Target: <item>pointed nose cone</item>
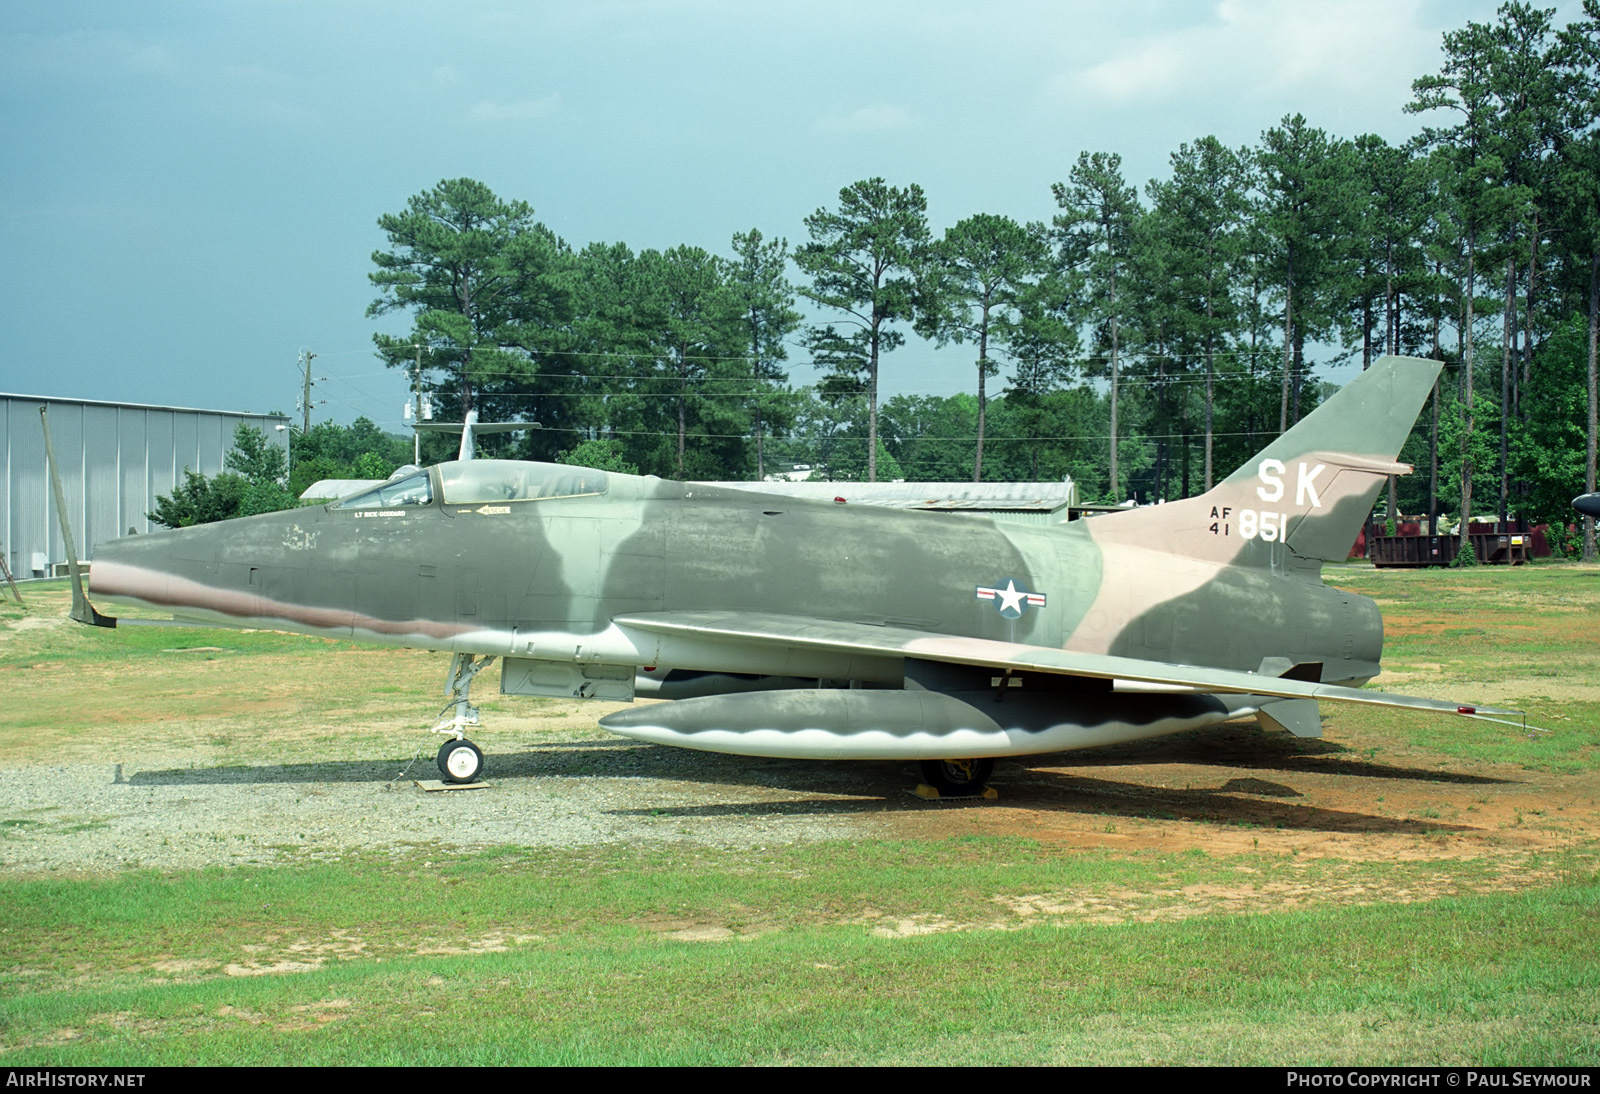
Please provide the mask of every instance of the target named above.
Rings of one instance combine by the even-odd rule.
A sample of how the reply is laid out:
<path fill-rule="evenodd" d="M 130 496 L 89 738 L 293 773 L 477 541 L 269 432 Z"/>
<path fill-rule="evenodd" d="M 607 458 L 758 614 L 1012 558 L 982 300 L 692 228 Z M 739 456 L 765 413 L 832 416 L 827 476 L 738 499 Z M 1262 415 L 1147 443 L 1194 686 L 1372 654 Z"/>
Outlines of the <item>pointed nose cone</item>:
<path fill-rule="evenodd" d="M 204 525 L 191 528 L 126 537 L 97 545 L 93 551 L 89 590 L 97 600 L 121 605 L 138 604 L 164 608 L 175 607 L 185 602 L 184 590 L 191 584 L 202 586 L 214 582 L 217 534 L 214 526 Z"/>
<path fill-rule="evenodd" d="M 90 575 L 91 594 L 98 600 L 120 605 L 139 605 L 168 610 L 181 617 L 237 623 L 256 622 L 262 615 L 260 576 L 265 570 L 280 565 L 294 528 L 308 519 L 302 512 L 288 511 L 118 539 L 95 546 Z"/>

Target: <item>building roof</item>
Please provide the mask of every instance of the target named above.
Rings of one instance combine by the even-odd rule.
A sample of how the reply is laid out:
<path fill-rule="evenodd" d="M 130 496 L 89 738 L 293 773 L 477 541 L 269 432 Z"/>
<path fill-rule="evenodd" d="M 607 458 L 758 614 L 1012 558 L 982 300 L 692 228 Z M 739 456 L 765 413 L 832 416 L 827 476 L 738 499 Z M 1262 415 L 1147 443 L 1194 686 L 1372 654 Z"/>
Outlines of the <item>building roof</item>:
<path fill-rule="evenodd" d="M 133 409 L 170 411 L 289 421 L 289 416 L 280 412 L 237 411 L 140 403 L 112 400 L 85 399 L 56 396 L 45 396 L 0 392 L 0 399 L 9 399 L 47 403 L 121 407 Z"/>

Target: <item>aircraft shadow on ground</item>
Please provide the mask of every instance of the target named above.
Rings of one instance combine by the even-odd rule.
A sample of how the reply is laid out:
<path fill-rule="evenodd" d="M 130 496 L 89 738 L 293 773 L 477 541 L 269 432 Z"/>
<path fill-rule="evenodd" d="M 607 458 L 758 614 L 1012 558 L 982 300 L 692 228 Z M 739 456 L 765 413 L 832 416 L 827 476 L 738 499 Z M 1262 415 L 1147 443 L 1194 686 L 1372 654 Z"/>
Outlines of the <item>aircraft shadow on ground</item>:
<path fill-rule="evenodd" d="M 1511 781 L 1444 771 L 1375 764 L 1332 742 L 1288 738 L 1247 729 L 1220 741 L 1197 733 L 1097 749 L 1000 760 L 994 780 L 1004 805 L 1042 811 L 1135 819 L 1195 821 L 1277 829 L 1405 834 L 1475 831 L 1474 826 L 1315 807 L 1293 801 L 1303 794 L 1288 784 L 1241 773 L 1216 787 L 1172 788 L 1113 778 L 1116 768 L 1168 764 L 1304 775 L 1337 775 L 1461 786 L 1506 785 Z M 960 808 L 990 808 L 981 798 L 929 803 L 908 793 L 920 780 L 914 762 L 791 760 L 736 756 L 605 738 L 524 746 L 524 751 L 489 754 L 486 781 L 508 787 L 526 779 L 641 779 L 641 804 L 605 812 L 617 816 L 703 818 L 846 815 Z M 413 760 L 368 760 L 137 771 L 126 780 L 132 785 L 169 786 L 224 784 L 387 783 L 439 777 L 431 754 Z M 649 784 L 662 781 L 721 787 L 736 794 L 753 788 L 802 797 L 693 804 L 651 804 L 662 795 Z"/>
<path fill-rule="evenodd" d="M 916 764 L 862 761 L 822 761 L 755 758 L 645 744 L 613 738 L 525 746 L 524 752 L 487 753 L 484 780 L 492 784 L 542 778 L 680 780 L 686 783 L 748 787 L 756 785 L 788 790 L 881 797 L 902 785 L 915 785 Z M 136 770 L 123 780 L 134 786 L 193 786 L 197 785 L 389 783 L 440 778 L 431 746 L 414 759 L 359 760 Z M 860 808 L 862 802 L 842 803 Z"/>
<path fill-rule="evenodd" d="M 1022 770 L 1002 762 L 994 780 L 1001 805 L 1059 814 L 1087 814 L 1095 817 L 1198 822 L 1277 830 L 1395 834 L 1460 833 L 1480 830 L 1474 826 L 1429 819 L 1400 818 L 1359 811 L 1321 808 L 1291 801 L 1304 795 L 1290 787 L 1253 778 L 1234 778 L 1220 787 L 1176 789 L 1088 776 Z M 652 806 L 607 810 L 617 816 L 700 818 L 851 815 L 866 812 L 899 812 L 993 807 L 993 803 L 975 797 L 932 803 L 910 796 L 908 781 L 902 777 L 887 795 L 874 798 L 789 800 Z M 780 782 L 746 773 L 741 782 L 775 786 Z M 820 785 L 808 788 L 825 793 L 840 793 L 837 785 Z M 895 771 L 889 770 L 879 789 L 895 783 Z M 801 786 L 785 783 L 785 788 L 804 793 Z"/>
<path fill-rule="evenodd" d="M 1053 812 L 1158 820 L 1198 821 L 1287 830 L 1413 834 L 1477 831 L 1477 827 L 1430 818 L 1408 819 L 1355 810 L 1329 809 L 1293 801 L 1304 794 L 1288 784 L 1241 773 L 1215 787 L 1172 788 L 1106 777 L 1123 767 L 1164 764 L 1224 767 L 1250 772 L 1281 771 L 1290 775 L 1338 775 L 1448 786 L 1512 785 L 1510 780 L 1372 762 L 1333 742 L 1288 738 L 1244 726 L 1234 740 L 1217 741 L 1202 731 L 1128 745 L 1000 760 L 993 780 L 1003 805 Z M 712 755 L 698 764 L 684 761 L 685 750 L 653 748 L 641 753 L 641 768 L 661 763 L 654 776 L 810 793 L 859 795 L 852 800 L 807 799 L 612 809 L 616 815 L 699 817 L 854 814 L 864 812 L 990 807 L 989 801 L 965 798 L 931 804 L 906 793 L 918 780 L 914 763 L 789 761 Z"/>
<path fill-rule="evenodd" d="M 1046 811 L 1133 819 L 1190 821 L 1279 830 L 1397 834 L 1454 833 L 1478 831 L 1477 826 L 1427 819 L 1393 817 L 1370 812 L 1326 808 L 1292 801 L 1305 795 L 1290 787 L 1253 778 L 1232 778 L 1219 787 L 1188 787 L 1179 789 L 1058 772 L 1030 771 L 1001 794 L 1009 805 Z"/>
<path fill-rule="evenodd" d="M 1186 764 L 1213 767 L 1361 777 L 1465 785 L 1509 785 L 1513 780 L 1431 768 L 1407 767 L 1377 762 L 1374 758 L 1362 758 L 1359 751 L 1327 740 L 1297 738 L 1281 733 L 1269 733 L 1252 726 L 1229 724 L 1218 730 L 1195 730 L 1170 736 L 1073 752 L 1021 758 L 1019 762 L 1031 767 L 1108 768 L 1139 765 Z"/>
<path fill-rule="evenodd" d="M 342 783 L 386 783 L 394 780 L 409 761 L 382 760 L 378 761 L 363 760 L 294 764 L 246 765 L 138 771 L 130 774 L 125 781 L 132 786 L 167 786 Z M 432 758 L 428 756 L 425 767 L 421 761 L 413 765 L 404 780 L 438 778 L 438 771 Z"/>

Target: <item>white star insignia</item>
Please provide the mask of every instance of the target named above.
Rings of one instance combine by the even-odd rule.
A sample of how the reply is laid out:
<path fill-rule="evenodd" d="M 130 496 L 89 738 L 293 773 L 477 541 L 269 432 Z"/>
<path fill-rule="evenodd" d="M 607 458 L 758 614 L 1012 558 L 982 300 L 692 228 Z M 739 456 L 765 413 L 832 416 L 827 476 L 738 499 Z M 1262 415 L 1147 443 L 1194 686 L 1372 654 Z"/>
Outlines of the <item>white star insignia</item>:
<path fill-rule="evenodd" d="M 995 590 L 1001 602 L 1000 610 L 1003 612 L 1009 610 L 1015 611 L 1020 615 L 1022 611 L 1022 602 L 1027 594 L 1023 591 L 1016 589 L 1014 579 L 1008 579 L 1007 587 Z"/>

